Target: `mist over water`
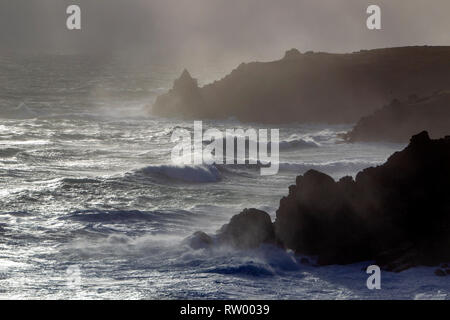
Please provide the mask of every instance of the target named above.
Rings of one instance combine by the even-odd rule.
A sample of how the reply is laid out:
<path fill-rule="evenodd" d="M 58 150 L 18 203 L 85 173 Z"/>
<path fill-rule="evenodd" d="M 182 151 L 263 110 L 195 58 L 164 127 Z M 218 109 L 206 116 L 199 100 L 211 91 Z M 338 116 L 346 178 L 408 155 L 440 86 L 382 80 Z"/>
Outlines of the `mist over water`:
<path fill-rule="evenodd" d="M 379 0 L 375 3 L 382 8 L 383 16 L 383 29 L 378 32 L 371 32 L 365 27 L 367 7 L 374 3 L 368 0 L 345 0 L 341 1 L 327 0 L 283 0 L 275 2 L 270 0 L 242 0 L 237 3 L 224 0 L 117 0 L 76 0 L 82 11 L 82 29 L 79 33 L 66 30 L 66 8 L 74 2 L 67 0 L 15 0 L 0 2 L 0 52 L 7 52 L 66 54 L 97 54 L 104 57 L 120 57 L 125 65 L 141 66 L 147 63 L 173 65 L 190 68 L 224 64 L 229 68 L 237 66 L 241 62 L 279 59 L 285 50 L 295 47 L 302 51 L 350 52 L 374 48 L 414 45 L 444 45 L 449 43 L 450 22 L 447 16 L 450 4 L 445 0 L 409 0 L 406 5 L 403 1 Z"/>

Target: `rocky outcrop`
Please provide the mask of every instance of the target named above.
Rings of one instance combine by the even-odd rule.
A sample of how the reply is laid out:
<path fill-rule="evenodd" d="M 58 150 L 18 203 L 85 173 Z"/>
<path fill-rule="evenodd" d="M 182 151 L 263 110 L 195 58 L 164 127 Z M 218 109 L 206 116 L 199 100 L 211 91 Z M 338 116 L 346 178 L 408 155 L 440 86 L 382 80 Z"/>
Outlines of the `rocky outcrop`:
<path fill-rule="evenodd" d="M 309 171 L 305 175 L 298 177 L 295 186 L 290 187 L 289 195 L 281 200 L 275 224 L 276 234 L 286 247 L 302 254 L 317 256 L 319 264 L 344 264 L 368 260 L 375 260 L 389 270 L 400 271 L 415 265 L 433 265 L 450 260 L 450 198 L 448 194 L 450 190 L 450 137 L 438 140 L 431 140 L 426 131 L 412 138 L 408 147 L 402 151 L 392 155 L 384 165 L 359 172 L 356 178 L 346 177 L 337 182 L 327 175 L 314 171 Z"/>
<path fill-rule="evenodd" d="M 187 70 L 184 70 L 180 78 L 176 79 L 172 90 L 167 94 L 158 97 L 155 104 L 157 106 L 161 106 L 158 110 L 158 114 L 162 116 L 189 117 L 205 112 L 202 109 L 204 105 L 197 80 L 192 78 L 190 74 Z"/>
<path fill-rule="evenodd" d="M 218 243 L 224 243 L 240 249 L 255 248 L 264 243 L 278 244 L 299 254 L 316 257 L 318 265 L 347 264 L 364 261 L 374 261 L 384 269 L 399 272 L 418 265 L 436 265 L 450 261 L 450 137 L 432 141 L 426 131 L 412 137 L 410 143 L 403 151 L 393 154 L 386 163 L 378 167 L 368 168 L 357 174 L 356 179 L 345 177 L 337 182 L 325 174 L 312 170 L 297 178 L 296 184 L 290 187 L 288 196 L 282 199 L 273 225 L 268 214 L 254 209 L 246 210 L 231 219 L 230 223 L 222 228 L 216 238 Z M 209 238 L 202 235 L 205 240 L 210 243 Z"/>
<path fill-rule="evenodd" d="M 343 137 L 350 142 L 366 141 L 407 142 L 410 136 L 423 130 L 427 130 L 432 137 L 441 137 L 446 135 L 450 135 L 450 91 L 443 91 L 427 97 L 421 98 L 415 95 L 410 96 L 407 100 L 403 101 L 395 100 L 381 109 L 369 116 L 362 118 L 350 132 Z"/>
<path fill-rule="evenodd" d="M 297 49 L 288 50 L 282 60 L 264 63 L 243 63 L 225 78 L 200 88 L 186 70 L 180 79 L 176 80 L 174 88 L 157 99 L 152 109 L 152 114 L 169 117 L 179 117 L 198 119 L 210 118 L 223 119 L 234 117 L 242 121 L 274 123 L 303 122 L 313 122 L 346 123 L 355 122 L 387 103 L 394 97 L 405 98 L 412 94 L 429 95 L 438 90 L 450 88 L 450 47 L 429 47 L 425 46 L 369 50 L 347 54 L 312 53 L 300 53 Z"/>
<path fill-rule="evenodd" d="M 206 249 L 211 247 L 214 243 L 214 238 L 204 232 L 200 231 L 199 231 L 197 232 L 196 232 L 192 235 L 184 240 L 185 245 L 186 244 L 195 250 Z"/>
<path fill-rule="evenodd" d="M 255 209 L 245 209 L 240 214 L 233 216 L 230 222 L 222 227 L 215 236 L 210 236 L 202 232 L 197 232 L 193 235 L 185 240 L 186 243 L 194 249 L 201 249 L 211 247 L 213 244 L 218 245 L 225 245 L 244 250 L 257 248 L 263 244 L 271 244 L 276 245 L 277 243 L 273 224 L 270 217 L 266 212 Z"/>
<path fill-rule="evenodd" d="M 274 228 L 270 216 L 263 211 L 252 209 L 246 209 L 238 215 L 234 216 L 228 224 L 222 227 L 218 237 L 220 242 L 228 244 L 236 248 L 243 249 L 250 249 L 259 247 L 262 244 L 275 244 L 276 242 Z"/>

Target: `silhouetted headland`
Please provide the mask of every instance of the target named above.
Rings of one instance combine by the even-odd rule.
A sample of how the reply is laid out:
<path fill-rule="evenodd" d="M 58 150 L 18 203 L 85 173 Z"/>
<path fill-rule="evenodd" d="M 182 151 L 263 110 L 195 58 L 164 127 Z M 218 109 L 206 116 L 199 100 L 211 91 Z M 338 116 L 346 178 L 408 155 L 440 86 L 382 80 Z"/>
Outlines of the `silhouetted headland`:
<path fill-rule="evenodd" d="M 311 52 L 301 53 L 295 49 L 287 51 L 283 59 L 271 62 L 261 62 L 243 63 L 224 78 L 201 88 L 186 69 L 169 92 L 158 97 L 152 109 L 153 114 L 161 116 L 193 119 L 226 119 L 232 117 L 242 121 L 270 123 L 309 122 L 347 123 L 358 121 L 362 117 L 368 115 L 395 98 L 405 99 L 412 94 L 423 96 L 431 95 L 433 92 L 450 88 L 450 47 L 408 47 L 368 50 L 346 54 L 316 53 Z"/>
<path fill-rule="evenodd" d="M 443 91 L 427 97 L 420 97 L 413 95 L 404 101 L 394 100 L 389 104 L 367 117 L 363 117 L 349 133 L 344 136 L 346 140 L 351 142 L 364 141 L 374 141 L 407 142 L 410 136 L 416 132 L 425 130 L 429 132 L 432 137 L 440 137 L 450 135 L 450 91 Z"/>
<path fill-rule="evenodd" d="M 268 214 L 255 209 L 245 210 L 234 218 L 213 237 L 199 232 L 187 241 L 197 248 L 211 246 L 215 243 L 230 245 L 238 249 L 256 248 L 262 244 L 275 244 L 293 251 L 298 254 L 317 257 L 317 265 L 348 264 L 365 261 L 374 261 L 387 270 L 399 272 L 418 265 L 434 266 L 450 261 L 450 198 L 448 194 L 450 189 L 450 136 L 432 141 L 426 131 L 412 137 L 410 143 L 403 151 L 395 153 L 383 165 L 366 169 L 356 175 L 356 179 L 345 177 L 336 182 L 328 175 L 312 170 L 296 178 L 296 184 L 289 188 L 289 195 L 282 199 L 273 225 Z"/>

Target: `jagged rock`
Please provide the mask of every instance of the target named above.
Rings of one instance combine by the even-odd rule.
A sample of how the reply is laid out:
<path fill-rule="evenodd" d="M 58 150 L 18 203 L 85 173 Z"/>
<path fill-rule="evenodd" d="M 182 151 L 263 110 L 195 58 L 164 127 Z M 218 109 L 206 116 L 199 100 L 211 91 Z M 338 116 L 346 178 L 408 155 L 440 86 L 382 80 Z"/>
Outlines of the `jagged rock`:
<path fill-rule="evenodd" d="M 155 103 L 155 106 L 160 106 L 157 113 L 162 116 L 190 117 L 203 112 L 204 104 L 197 80 L 191 77 L 190 73 L 185 69 L 182 74 L 174 83 L 173 89 L 168 92 L 170 93 L 158 97 Z"/>
<path fill-rule="evenodd" d="M 174 90 L 188 90 L 186 91 L 193 90 L 197 88 L 198 88 L 198 83 L 196 79 L 192 78 L 192 77 L 187 69 L 184 69 L 184 70 L 181 75 L 174 83 Z"/>
<path fill-rule="evenodd" d="M 445 136 L 450 134 L 450 91 L 444 91 L 424 98 L 420 98 L 416 95 L 411 95 L 407 101 L 402 102 L 395 100 L 390 104 L 370 115 L 361 119 L 352 130 L 343 137 L 350 142 L 365 141 L 380 141 L 407 142 L 410 136 L 415 133 L 425 130 L 429 131 L 432 136 L 437 137 Z"/>
<path fill-rule="evenodd" d="M 405 99 L 414 94 L 421 96 L 428 95 L 441 88 L 450 88 L 450 47 L 431 47 L 423 46 L 369 50 L 348 54 L 308 53 L 302 54 L 295 49 L 288 51 L 282 60 L 264 63 L 250 63 L 242 64 L 227 76 L 220 80 L 200 88 L 186 76 L 186 86 L 175 85 L 173 89 L 157 98 L 151 112 L 156 115 L 197 119 L 211 118 L 226 119 L 233 117 L 241 121 L 275 123 L 312 122 L 346 123 L 355 122 L 386 104 L 394 97 Z"/>
<path fill-rule="evenodd" d="M 275 244 L 276 242 L 273 224 L 270 217 L 266 212 L 255 209 L 245 209 L 243 212 L 233 217 L 229 223 L 223 227 L 218 237 L 220 242 L 227 244 L 239 249 L 250 249 L 259 247 L 262 244 Z"/>
<path fill-rule="evenodd" d="M 369 168 L 357 174 L 356 180 L 345 178 L 337 182 L 327 175 L 312 170 L 297 178 L 296 186 L 290 187 L 289 195 L 281 200 L 275 223 L 276 235 L 286 247 L 300 254 L 318 256 L 318 264 L 344 264 L 368 260 L 376 260 L 378 264 L 391 271 L 400 271 L 415 265 L 436 265 L 450 259 L 450 199 L 448 195 L 450 188 L 450 138 L 431 140 L 426 131 L 412 138 L 410 144 L 406 149 L 391 156 L 384 165 L 374 168 Z"/>
<path fill-rule="evenodd" d="M 183 241 L 195 250 L 209 248 L 214 245 L 221 245 L 230 246 L 235 248 L 244 250 L 257 248 L 263 244 L 269 244 L 278 245 L 275 236 L 273 224 L 269 215 L 263 211 L 255 209 L 246 209 L 238 215 L 233 216 L 229 223 L 225 225 L 218 231 L 216 235 L 212 236 L 200 231 L 195 233 Z"/>
<path fill-rule="evenodd" d="M 191 236 L 184 240 L 185 243 L 195 250 L 209 248 L 213 245 L 214 241 L 212 237 L 205 233 L 200 231 L 198 231 Z"/>

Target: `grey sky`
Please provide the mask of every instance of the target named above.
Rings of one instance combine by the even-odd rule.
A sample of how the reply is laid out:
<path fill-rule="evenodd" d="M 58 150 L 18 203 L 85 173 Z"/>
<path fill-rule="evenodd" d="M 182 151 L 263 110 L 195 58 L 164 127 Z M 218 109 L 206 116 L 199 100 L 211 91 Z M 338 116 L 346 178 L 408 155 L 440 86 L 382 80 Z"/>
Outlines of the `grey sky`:
<path fill-rule="evenodd" d="M 450 45 L 450 0 L 256 0 L 0 0 L 0 50 L 4 52 L 20 51 L 24 52 L 77 53 L 105 52 L 145 57 L 157 60 L 166 59 L 170 61 L 230 61 L 265 60 L 280 57 L 285 50 L 294 47 L 302 50 L 345 52 L 380 47 L 411 45 Z M 369 4 L 379 4 L 382 9 L 383 31 L 370 31 L 365 28 L 366 9 Z M 65 27 L 66 7 L 70 4 L 79 4 L 82 10 L 82 31 L 67 31 Z"/>

